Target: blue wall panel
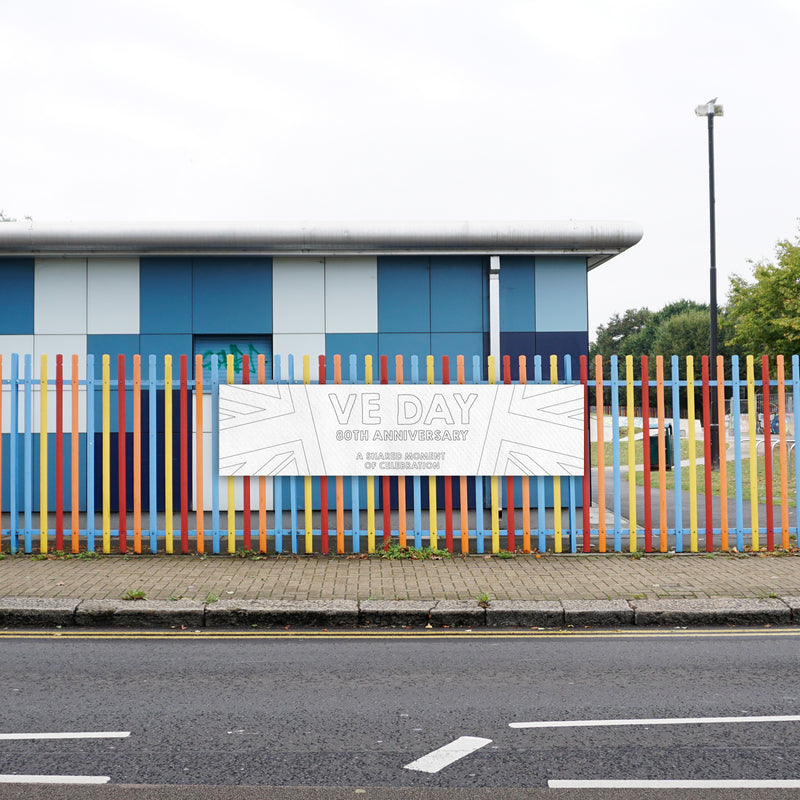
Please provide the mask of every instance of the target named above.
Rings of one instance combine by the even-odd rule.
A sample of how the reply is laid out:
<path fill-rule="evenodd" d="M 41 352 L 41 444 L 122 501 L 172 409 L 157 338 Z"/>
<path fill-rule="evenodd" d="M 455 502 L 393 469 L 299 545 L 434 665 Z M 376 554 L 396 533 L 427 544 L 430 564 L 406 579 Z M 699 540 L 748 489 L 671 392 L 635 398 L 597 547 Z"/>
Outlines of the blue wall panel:
<path fill-rule="evenodd" d="M 378 257 L 378 333 L 430 332 L 430 274 L 429 257 L 411 256 L 409 257 Z"/>
<path fill-rule="evenodd" d="M 536 257 L 535 278 L 535 300 L 536 330 L 549 331 L 556 330 L 571 331 L 588 329 L 587 267 L 585 257 L 542 257 Z"/>
<path fill-rule="evenodd" d="M 152 354 L 157 355 L 158 371 L 160 377 L 163 373 L 164 356 L 168 354 L 173 356 L 173 377 L 176 381 L 179 377 L 180 355 L 186 355 L 188 360 L 188 373 L 190 377 L 193 373 L 193 335 L 188 334 L 140 334 L 140 347 L 142 358 L 142 365 L 143 375 L 146 375 L 146 369 L 147 357 Z"/>
<path fill-rule="evenodd" d="M 433 256 L 430 260 L 430 306 L 431 310 L 430 327 L 431 332 L 462 332 L 483 330 L 483 315 L 484 305 L 488 305 L 488 277 L 485 276 L 482 256 Z"/>
<path fill-rule="evenodd" d="M 499 276 L 500 292 L 500 332 L 526 332 L 535 330 L 535 269 L 533 256 L 503 256 L 500 261 L 501 265 Z"/>
<path fill-rule="evenodd" d="M 479 331 L 474 332 L 454 333 L 431 333 L 431 349 L 435 359 L 435 378 L 438 383 L 442 378 L 442 355 L 449 355 L 449 375 L 451 383 L 455 383 L 457 379 L 457 356 L 464 355 L 465 380 L 470 383 L 472 379 L 472 359 L 475 354 L 483 358 L 483 344 L 484 334 Z"/>
<path fill-rule="evenodd" d="M 71 472 L 71 434 L 65 430 L 63 440 L 64 492 L 63 490 L 65 536 L 71 527 L 70 509 L 72 485 Z M 48 509 L 50 513 L 49 528 L 55 529 L 56 469 L 56 435 L 52 432 L 48 437 Z M 2 473 L 2 493 L 4 514 L 10 511 L 10 434 L 3 434 Z M 40 491 L 40 445 L 39 434 L 34 434 L 32 439 L 33 445 L 33 499 L 34 511 L 38 512 Z M 79 437 L 79 487 L 80 509 L 85 511 L 86 471 L 86 435 L 82 433 Z M 22 517 L 24 497 L 22 489 L 22 470 L 24 466 L 23 443 L 22 435 L 19 436 L 18 466 L 17 505 L 20 512 L 19 525 L 25 524 Z"/>
<path fill-rule="evenodd" d="M 357 357 L 357 375 L 359 382 L 363 382 L 365 373 L 364 356 L 372 355 L 373 365 L 373 382 L 378 383 L 380 379 L 380 367 L 378 355 L 378 333 L 341 333 L 339 334 L 326 334 L 326 379 L 332 382 L 334 373 L 333 355 L 342 355 L 342 380 L 346 383 L 349 379 L 349 356 L 354 353 Z M 312 381 L 316 381 L 318 376 L 318 364 L 311 364 Z"/>
<path fill-rule="evenodd" d="M 188 257 L 142 257 L 140 261 L 140 332 L 149 334 L 190 333 L 192 329 L 192 260 Z"/>
<path fill-rule="evenodd" d="M 193 333 L 255 334 L 272 332 L 272 259 L 265 257 L 205 257 L 193 259 L 193 296 L 192 309 Z"/>
<path fill-rule="evenodd" d="M 0 297 L 3 301 L 3 308 L 0 317 L 0 334 L 34 334 L 34 260 L 27 258 L 1 258 L 0 263 Z"/>
<path fill-rule="evenodd" d="M 419 378 L 422 383 L 426 383 L 426 357 L 431 353 L 431 337 L 429 333 L 379 333 L 378 340 L 379 354 L 388 356 L 388 368 L 389 382 L 394 384 L 396 369 L 395 355 L 403 355 L 404 382 L 411 383 L 411 356 L 416 354 L 419 358 Z"/>

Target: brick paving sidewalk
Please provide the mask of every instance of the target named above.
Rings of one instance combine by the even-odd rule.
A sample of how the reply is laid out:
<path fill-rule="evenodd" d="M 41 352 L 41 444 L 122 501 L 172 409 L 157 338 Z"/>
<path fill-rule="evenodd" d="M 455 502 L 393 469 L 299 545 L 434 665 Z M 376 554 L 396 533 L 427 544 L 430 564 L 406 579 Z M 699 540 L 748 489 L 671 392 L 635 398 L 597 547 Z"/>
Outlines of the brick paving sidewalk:
<path fill-rule="evenodd" d="M 204 601 L 210 598 L 231 599 L 464 600 L 484 594 L 495 600 L 568 600 L 633 599 L 800 596 L 800 556 L 733 556 L 716 554 L 672 556 L 652 555 L 639 558 L 624 555 L 522 556 L 506 559 L 475 555 L 435 561 L 384 560 L 377 558 L 318 557 L 246 559 L 237 557 L 159 556 L 103 556 L 96 559 L 36 560 L 28 556 L 9 556 L 0 561 L 0 597 L 39 597 L 85 599 L 117 599 L 130 590 L 142 590 L 149 600 L 186 599 Z"/>

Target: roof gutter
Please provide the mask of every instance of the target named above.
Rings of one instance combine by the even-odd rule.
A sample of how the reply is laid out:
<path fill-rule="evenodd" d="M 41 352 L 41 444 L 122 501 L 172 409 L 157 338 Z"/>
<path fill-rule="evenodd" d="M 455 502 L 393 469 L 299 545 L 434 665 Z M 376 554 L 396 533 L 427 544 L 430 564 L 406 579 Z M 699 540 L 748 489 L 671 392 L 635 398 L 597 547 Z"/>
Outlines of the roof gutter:
<path fill-rule="evenodd" d="M 587 257 L 590 269 L 637 243 L 642 237 L 642 227 L 631 222 L 593 221 L 370 222 L 176 222 L 90 223 L 25 221 L 0 223 L 0 256 L 141 255 L 337 255 L 431 254 L 573 254 Z"/>

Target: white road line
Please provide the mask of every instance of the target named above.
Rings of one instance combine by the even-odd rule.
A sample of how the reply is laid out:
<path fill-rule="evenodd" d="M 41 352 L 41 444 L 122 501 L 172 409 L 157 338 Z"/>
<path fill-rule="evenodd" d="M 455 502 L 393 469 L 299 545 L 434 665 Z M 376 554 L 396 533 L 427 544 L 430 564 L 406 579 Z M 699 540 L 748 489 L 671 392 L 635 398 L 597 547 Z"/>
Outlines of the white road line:
<path fill-rule="evenodd" d="M 795 779 L 739 780 L 732 779 L 728 780 L 679 779 L 677 780 L 548 780 L 548 788 L 583 789 L 633 789 L 640 788 L 644 789 L 657 788 L 696 789 L 707 788 L 712 789 L 751 788 L 755 789 L 764 788 L 800 788 L 800 780 Z"/>
<path fill-rule="evenodd" d="M 53 732 L 31 733 L 0 733 L 0 741 L 5 740 L 24 740 L 47 739 L 81 739 L 104 738 L 123 738 L 131 736 L 129 731 L 102 731 L 100 732 Z"/>
<path fill-rule="evenodd" d="M 596 720 L 575 720 L 553 721 L 518 722 L 509 723 L 510 728 L 542 728 L 585 727 L 651 725 L 715 724 L 724 723 L 782 722 L 793 722 L 800 721 L 800 715 L 783 715 L 779 716 L 714 717 L 678 718 L 626 719 Z"/>
<path fill-rule="evenodd" d="M 435 773 L 447 766 L 481 748 L 490 743 L 491 739 L 467 736 L 462 736 L 450 743 L 439 748 L 404 766 L 407 769 L 431 773 Z"/>
<path fill-rule="evenodd" d="M 37 784 L 103 784 L 109 782 L 110 776 L 53 775 L 0 774 L 0 783 L 4 784 L 8 783 Z"/>

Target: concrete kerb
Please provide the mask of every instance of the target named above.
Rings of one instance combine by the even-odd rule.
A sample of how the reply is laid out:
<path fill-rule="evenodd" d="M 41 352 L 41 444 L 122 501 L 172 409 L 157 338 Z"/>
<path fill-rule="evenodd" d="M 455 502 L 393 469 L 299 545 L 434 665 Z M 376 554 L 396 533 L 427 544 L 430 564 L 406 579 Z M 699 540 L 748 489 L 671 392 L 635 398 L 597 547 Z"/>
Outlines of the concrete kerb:
<path fill-rule="evenodd" d="M 714 626 L 781 625 L 800 624 L 800 597 L 787 597 L 746 599 L 736 598 L 640 600 L 552 601 L 493 601 L 485 608 L 473 600 L 412 601 L 336 600 L 288 601 L 272 600 L 225 600 L 206 604 L 193 601 L 145 601 L 52 599 L 48 598 L 0 598 L 0 628 L 66 627 L 195 629 L 212 628 L 356 628 L 360 627 L 435 628 L 615 628 L 657 626 L 688 627 Z"/>

